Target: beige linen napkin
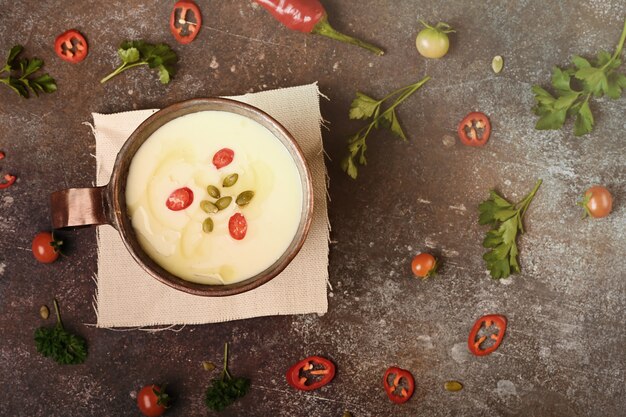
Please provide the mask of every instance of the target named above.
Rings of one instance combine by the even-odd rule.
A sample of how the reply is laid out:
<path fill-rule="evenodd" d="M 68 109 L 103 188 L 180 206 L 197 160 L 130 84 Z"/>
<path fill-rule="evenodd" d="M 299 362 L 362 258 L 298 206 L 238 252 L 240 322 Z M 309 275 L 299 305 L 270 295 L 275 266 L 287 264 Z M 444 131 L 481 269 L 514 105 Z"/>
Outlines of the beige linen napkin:
<path fill-rule="evenodd" d="M 213 323 L 261 316 L 314 313 L 323 314 L 327 311 L 328 250 L 329 226 L 327 211 L 326 176 L 320 127 L 322 121 L 319 106 L 319 91 L 316 83 L 308 85 L 256 93 L 231 98 L 258 107 L 272 116 L 291 132 L 301 147 L 311 171 L 313 182 L 315 208 L 309 235 L 298 255 L 280 275 L 258 288 L 239 295 L 217 298 L 195 296 L 175 290 L 159 282 L 146 273 L 133 259 L 126 249 L 117 231 L 110 226 L 100 226 L 98 230 L 97 327 L 137 327 L 161 325 Z M 108 115 L 93 113 L 96 143 L 97 185 L 105 185 L 109 180 L 116 155 L 123 144 L 136 127 L 157 110 L 142 110 Z"/>

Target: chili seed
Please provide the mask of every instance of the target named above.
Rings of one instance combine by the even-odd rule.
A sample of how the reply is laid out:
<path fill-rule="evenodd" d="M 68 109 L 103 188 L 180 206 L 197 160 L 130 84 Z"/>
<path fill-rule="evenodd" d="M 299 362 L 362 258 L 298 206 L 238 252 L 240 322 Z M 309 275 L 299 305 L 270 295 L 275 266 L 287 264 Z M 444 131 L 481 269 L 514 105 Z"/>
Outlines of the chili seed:
<path fill-rule="evenodd" d="M 221 195 L 219 189 L 216 187 L 212 185 L 208 185 L 210 186 L 207 186 L 207 191 L 210 196 L 216 199 L 219 199 Z"/>
<path fill-rule="evenodd" d="M 200 208 L 205 212 L 209 214 L 216 213 L 219 211 L 218 207 L 213 203 L 207 200 L 204 200 L 200 202 Z"/>
<path fill-rule="evenodd" d="M 250 203 L 250 202 L 254 196 L 254 191 L 248 190 L 239 194 L 236 199 L 236 204 L 240 206 L 244 206 Z"/>
<path fill-rule="evenodd" d="M 205 219 L 202 225 L 202 228 L 205 233 L 209 233 L 213 231 L 214 225 L 213 220 L 210 218 L 206 218 L 208 219 Z"/>
<path fill-rule="evenodd" d="M 492 70 L 497 74 L 501 72 L 503 68 L 503 63 L 504 65 L 503 58 L 500 56 L 495 56 L 492 61 Z"/>
<path fill-rule="evenodd" d="M 447 391 L 454 392 L 455 392 L 459 391 L 463 389 L 463 385 L 460 382 L 456 381 L 449 381 L 445 382 L 444 387 Z"/>
<path fill-rule="evenodd" d="M 39 310 L 41 318 L 45 320 L 46 319 L 48 319 L 49 315 L 49 309 L 46 305 L 42 305 Z"/>
<path fill-rule="evenodd" d="M 232 197 L 228 196 L 226 196 L 219 199 L 215 202 L 216 207 L 217 205 L 218 210 L 223 210 L 229 206 L 232 200 Z"/>
<path fill-rule="evenodd" d="M 230 187 L 234 185 L 237 182 L 238 178 L 238 174 L 236 173 L 232 174 L 231 174 L 224 178 L 223 183 L 223 187 Z"/>

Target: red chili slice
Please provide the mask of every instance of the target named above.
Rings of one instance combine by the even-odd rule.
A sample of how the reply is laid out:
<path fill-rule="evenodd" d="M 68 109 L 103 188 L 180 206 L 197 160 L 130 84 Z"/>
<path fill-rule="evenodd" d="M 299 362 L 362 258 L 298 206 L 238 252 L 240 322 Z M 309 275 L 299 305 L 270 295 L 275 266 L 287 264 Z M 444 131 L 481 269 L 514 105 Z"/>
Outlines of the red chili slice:
<path fill-rule="evenodd" d="M 71 29 L 58 36 L 55 41 L 55 51 L 60 58 L 71 63 L 76 63 L 80 62 L 86 58 L 88 51 L 88 45 L 83 35 L 75 29 Z"/>
<path fill-rule="evenodd" d="M 234 150 L 227 148 L 223 148 L 215 153 L 212 161 L 214 165 L 217 169 L 224 168 L 222 167 L 229 165 L 233 161 L 234 157 Z"/>
<path fill-rule="evenodd" d="M 336 370 L 334 363 L 327 359 L 319 356 L 311 356 L 300 361 L 291 367 L 286 373 L 286 379 L 290 386 L 299 390 L 308 391 L 317 389 L 329 383 L 334 378 Z"/>
<path fill-rule="evenodd" d="M 170 18 L 170 30 L 177 41 L 182 44 L 187 44 L 193 41 L 199 32 L 202 22 L 201 13 L 198 6 L 193 1 L 187 0 L 177 2 L 172 10 Z"/>
<path fill-rule="evenodd" d="M 4 189 L 8 188 L 16 181 L 16 177 L 12 175 L 8 174 L 5 174 L 3 178 L 5 182 L 1 182 L 0 185 L 0 189 Z"/>
<path fill-rule="evenodd" d="M 247 222 L 244 216 L 239 213 L 235 213 L 229 220 L 229 230 L 231 237 L 237 240 L 241 240 L 245 237 L 247 230 Z"/>
<path fill-rule="evenodd" d="M 415 385 L 414 379 L 411 373 L 407 370 L 395 366 L 390 368 L 385 372 L 383 382 L 386 394 L 392 402 L 399 404 L 403 403 L 409 400 L 414 391 Z M 405 380 L 406 387 L 403 386 L 402 381 Z"/>
<path fill-rule="evenodd" d="M 489 138 L 491 130 L 491 125 L 487 116 L 480 112 L 472 112 L 467 115 L 460 123 L 458 126 L 458 134 L 462 143 L 469 146 L 482 146 L 486 144 Z"/>
<path fill-rule="evenodd" d="M 167 208 L 173 211 L 179 211 L 185 209 L 191 205 L 193 201 L 194 197 L 193 191 L 187 187 L 183 187 L 173 191 L 169 196 L 166 202 Z"/>
<path fill-rule="evenodd" d="M 468 348 L 474 355 L 483 356 L 490 354 L 498 348 L 502 341 L 506 331 L 507 323 L 506 316 L 492 314 L 494 315 L 486 315 L 477 320 L 470 331 L 468 342 Z M 480 347 L 487 339 L 487 335 L 477 336 L 483 325 L 487 328 L 491 328 L 494 324 L 499 332 L 491 334 L 490 338 L 494 343 L 484 349 Z"/>

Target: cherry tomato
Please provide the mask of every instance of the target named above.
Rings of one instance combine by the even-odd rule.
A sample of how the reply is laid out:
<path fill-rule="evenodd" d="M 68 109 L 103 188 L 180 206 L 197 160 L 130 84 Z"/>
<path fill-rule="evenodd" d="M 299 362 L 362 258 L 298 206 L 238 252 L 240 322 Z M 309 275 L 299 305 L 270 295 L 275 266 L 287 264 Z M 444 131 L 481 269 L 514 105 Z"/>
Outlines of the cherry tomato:
<path fill-rule="evenodd" d="M 244 216 L 239 213 L 235 213 L 229 220 L 229 230 L 230 234 L 233 238 L 237 240 L 241 240 L 245 237 L 247 230 L 247 222 Z"/>
<path fill-rule="evenodd" d="M 432 275 L 436 272 L 437 264 L 436 258 L 430 254 L 426 253 L 420 253 L 414 257 L 411 264 L 413 273 L 418 277 L 422 278 L 426 278 Z"/>
<path fill-rule="evenodd" d="M 199 8 L 193 1 L 187 0 L 181 0 L 176 3 L 172 10 L 170 18 L 170 30 L 177 41 L 182 44 L 187 44 L 193 41 L 197 35 L 202 24 L 202 17 Z"/>
<path fill-rule="evenodd" d="M 455 32 L 447 23 L 440 22 L 434 27 L 433 27 L 422 21 L 425 28 L 419 32 L 416 38 L 416 46 L 419 53 L 426 58 L 441 58 L 448 52 L 449 46 L 449 42 L 448 33 Z"/>
<path fill-rule="evenodd" d="M 56 240 L 51 232 L 40 232 L 34 237 L 32 244 L 32 251 L 35 259 L 42 263 L 52 263 L 59 257 L 62 241 Z"/>
<path fill-rule="evenodd" d="M 167 199 L 166 204 L 167 208 L 173 211 L 179 211 L 185 209 L 191 205 L 193 201 L 194 197 L 193 191 L 187 187 L 183 187 L 173 191 Z"/>
<path fill-rule="evenodd" d="M 86 58 L 88 51 L 88 45 L 83 35 L 74 28 L 63 33 L 56 38 L 54 47 L 55 51 L 60 58 L 71 63 L 76 63 L 80 62 Z"/>
<path fill-rule="evenodd" d="M 153 417 L 161 416 L 169 406 L 170 399 L 164 388 L 164 387 L 154 384 L 144 386 L 138 393 L 137 398 L 137 405 L 144 416 Z"/>
<path fill-rule="evenodd" d="M 611 193 L 603 186 L 594 186 L 585 191 L 582 202 L 578 205 L 582 205 L 585 210 L 585 214 L 595 218 L 607 217 L 612 210 L 612 203 L 613 201 Z"/>
<path fill-rule="evenodd" d="M 213 159 L 213 163 L 217 169 L 219 169 L 230 164 L 234 158 L 234 151 L 228 148 L 224 148 L 215 153 Z"/>

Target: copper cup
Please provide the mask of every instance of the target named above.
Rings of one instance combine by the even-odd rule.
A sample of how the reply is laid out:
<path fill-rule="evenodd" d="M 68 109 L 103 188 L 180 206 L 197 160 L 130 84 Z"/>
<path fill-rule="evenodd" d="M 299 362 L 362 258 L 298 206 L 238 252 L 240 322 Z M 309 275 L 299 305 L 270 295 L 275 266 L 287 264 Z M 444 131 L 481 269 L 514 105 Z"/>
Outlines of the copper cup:
<path fill-rule="evenodd" d="M 126 247 L 135 260 L 154 278 L 171 287 L 191 294 L 203 296 L 229 296 L 251 290 L 269 281 L 277 275 L 287 266 L 300 250 L 306 238 L 312 220 L 313 204 L 313 192 L 310 171 L 300 148 L 290 133 L 280 124 L 266 113 L 252 106 L 233 100 L 217 98 L 190 100 L 174 104 L 155 113 L 143 122 L 129 137 L 117 155 L 110 181 L 107 185 L 99 187 L 65 189 L 51 194 L 51 208 L 52 224 L 55 229 L 69 227 L 91 225 L 111 225 L 118 231 Z M 201 111 L 224 111 L 241 115 L 259 123 L 270 131 L 287 149 L 294 161 L 299 173 L 303 192 L 302 210 L 297 231 L 286 251 L 270 266 L 258 274 L 240 282 L 224 285 L 209 285 L 196 283 L 182 279 L 165 270 L 146 254 L 139 243 L 126 208 L 125 193 L 129 168 L 134 155 L 143 143 L 160 127 L 178 117 Z"/>

